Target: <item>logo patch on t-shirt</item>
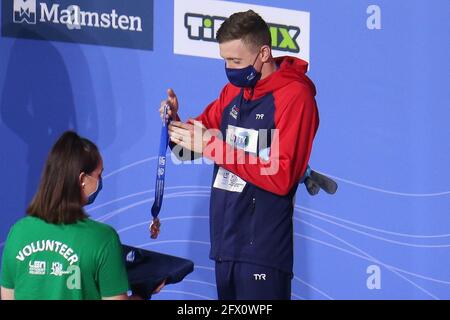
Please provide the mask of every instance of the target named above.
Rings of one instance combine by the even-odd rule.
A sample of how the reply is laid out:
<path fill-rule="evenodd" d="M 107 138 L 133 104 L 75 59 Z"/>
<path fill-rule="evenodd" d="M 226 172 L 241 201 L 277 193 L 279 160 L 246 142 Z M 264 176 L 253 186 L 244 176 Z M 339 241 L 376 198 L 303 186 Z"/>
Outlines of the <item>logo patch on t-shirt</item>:
<path fill-rule="evenodd" d="M 61 263 L 57 262 L 53 262 L 52 265 L 52 269 L 51 267 L 52 272 L 50 273 L 51 275 L 60 276 L 67 274 L 69 274 L 69 272 L 63 270 L 63 265 Z"/>
<path fill-rule="evenodd" d="M 45 275 L 46 273 L 46 262 L 44 261 L 37 261 L 31 262 L 30 260 L 29 265 L 29 274 L 34 275 Z"/>

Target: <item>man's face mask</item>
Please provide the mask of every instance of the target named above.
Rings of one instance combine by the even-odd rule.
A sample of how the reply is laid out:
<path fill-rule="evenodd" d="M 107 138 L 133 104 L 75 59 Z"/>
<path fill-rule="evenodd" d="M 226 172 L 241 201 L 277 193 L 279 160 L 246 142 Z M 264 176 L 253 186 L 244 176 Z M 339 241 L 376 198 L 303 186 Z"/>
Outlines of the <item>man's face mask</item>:
<path fill-rule="evenodd" d="M 259 52 L 252 65 L 250 65 L 244 68 L 239 69 L 231 68 L 227 68 L 225 64 L 226 74 L 229 82 L 238 87 L 244 88 L 245 87 L 254 87 L 259 79 L 261 78 L 261 72 L 259 72 L 253 67 L 259 55 Z"/>
<path fill-rule="evenodd" d="M 87 205 L 88 205 L 92 204 L 95 200 L 100 191 L 101 191 L 102 187 L 102 179 L 100 176 L 97 180 L 97 186 L 96 190 L 89 195 L 88 196 L 88 200 Z M 94 179 L 93 177 L 89 176 L 90 177 Z"/>

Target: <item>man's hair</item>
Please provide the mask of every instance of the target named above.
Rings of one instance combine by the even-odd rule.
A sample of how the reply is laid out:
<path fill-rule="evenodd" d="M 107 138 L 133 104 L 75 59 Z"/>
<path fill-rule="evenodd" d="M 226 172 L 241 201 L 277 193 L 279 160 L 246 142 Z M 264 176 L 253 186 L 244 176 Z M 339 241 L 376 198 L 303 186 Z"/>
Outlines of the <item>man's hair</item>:
<path fill-rule="evenodd" d="M 56 224 L 71 224 L 88 217 L 83 210 L 82 205 L 81 189 L 79 179 L 80 173 L 90 174 L 98 167 L 101 157 L 97 147 L 90 141 L 81 137 L 74 132 L 67 131 L 58 139 L 50 152 L 45 165 L 38 190 L 27 210 L 28 215 L 40 218 L 49 223 Z"/>
<path fill-rule="evenodd" d="M 241 40 L 246 44 L 254 48 L 259 48 L 265 45 L 271 45 L 271 34 L 268 26 L 261 16 L 256 13 L 252 10 L 249 10 L 245 12 L 238 12 L 233 14 L 227 19 L 223 23 L 216 33 L 216 38 L 219 43 L 222 43 L 234 40 Z"/>

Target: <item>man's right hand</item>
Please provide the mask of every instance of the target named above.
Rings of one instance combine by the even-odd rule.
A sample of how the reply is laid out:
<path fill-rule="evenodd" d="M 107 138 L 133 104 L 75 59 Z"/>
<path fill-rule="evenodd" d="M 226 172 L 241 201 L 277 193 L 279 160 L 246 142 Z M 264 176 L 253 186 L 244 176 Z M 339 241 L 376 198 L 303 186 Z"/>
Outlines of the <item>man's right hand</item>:
<path fill-rule="evenodd" d="M 174 91 L 171 88 L 167 90 L 167 95 L 168 95 L 167 99 L 162 101 L 159 110 L 161 118 L 163 117 L 164 111 L 164 106 L 167 104 L 169 107 L 168 113 L 168 117 L 175 120 L 179 119 L 178 116 L 178 108 L 179 110 L 178 100 L 176 95 Z"/>

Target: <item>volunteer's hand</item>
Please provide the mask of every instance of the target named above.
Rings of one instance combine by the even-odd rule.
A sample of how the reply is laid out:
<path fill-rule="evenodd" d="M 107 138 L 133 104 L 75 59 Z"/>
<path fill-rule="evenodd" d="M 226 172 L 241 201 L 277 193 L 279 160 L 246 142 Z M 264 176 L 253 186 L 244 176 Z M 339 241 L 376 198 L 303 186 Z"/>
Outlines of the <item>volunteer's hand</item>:
<path fill-rule="evenodd" d="M 164 109 L 165 104 L 169 105 L 168 116 L 169 117 L 173 119 L 177 119 L 177 117 L 179 106 L 177 97 L 174 91 L 171 88 L 167 90 L 167 95 L 168 95 L 167 99 L 162 101 L 159 110 L 161 118 L 163 117 Z"/>
<path fill-rule="evenodd" d="M 185 123 L 178 121 L 172 121 L 169 126 L 168 129 L 169 136 L 171 141 L 184 148 L 199 154 L 202 154 L 204 149 L 211 138 L 211 133 L 199 122 L 192 119 L 189 119 L 187 123 Z"/>
<path fill-rule="evenodd" d="M 165 285 L 166 280 L 165 280 L 154 290 L 153 294 L 156 294 L 160 292 Z"/>

